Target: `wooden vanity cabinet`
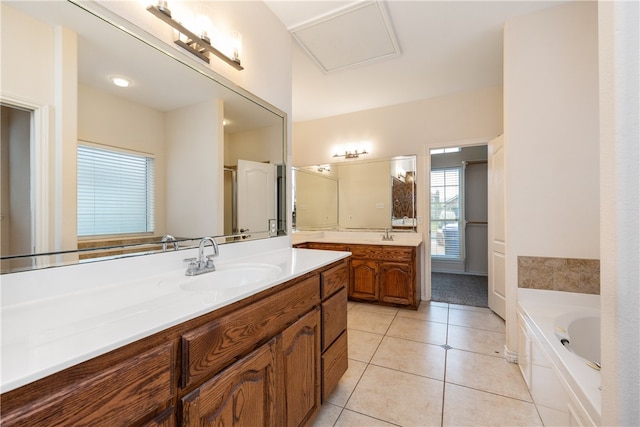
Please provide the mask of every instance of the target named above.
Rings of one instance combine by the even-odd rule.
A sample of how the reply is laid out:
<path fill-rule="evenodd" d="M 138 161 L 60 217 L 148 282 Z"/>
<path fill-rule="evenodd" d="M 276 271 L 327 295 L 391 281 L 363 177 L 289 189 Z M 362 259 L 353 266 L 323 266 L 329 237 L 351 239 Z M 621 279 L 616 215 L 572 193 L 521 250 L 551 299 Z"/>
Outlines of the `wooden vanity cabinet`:
<path fill-rule="evenodd" d="M 321 340 L 322 356 L 321 364 L 322 370 L 322 401 L 324 402 L 334 389 L 348 368 L 347 339 L 347 307 L 349 276 L 348 261 L 346 260 L 321 274 L 322 322 Z"/>
<path fill-rule="evenodd" d="M 348 296 L 351 300 L 400 306 L 417 309 L 421 300 L 420 296 L 419 247 L 411 246 L 385 245 L 353 244 L 348 245 L 322 242 L 307 242 L 295 247 L 304 247 L 312 249 L 338 250 L 351 252 Z"/>
<path fill-rule="evenodd" d="M 40 381 L 40 387 L 24 387 L 16 393 L 11 392 L 1 395 L 2 413 L 0 420 L 1 426 L 46 426 L 69 425 L 125 425 L 140 424 L 146 421 L 149 426 L 172 425 L 173 411 L 170 402 L 176 391 L 173 379 L 176 352 L 172 341 L 138 353 L 127 354 L 125 359 L 101 358 L 95 363 L 84 363 L 63 371 L 58 375 L 48 377 Z M 154 415 L 161 408 L 166 408 L 160 417 Z"/>
<path fill-rule="evenodd" d="M 168 427 L 183 425 L 305 426 L 310 424 L 319 411 L 323 390 L 332 389 L 346 370 L 346 289 L 349 262 L 342 260 L 209 313 L 1 395 L 1 426 L 126 425 Z M 332 382 L 328 385 L 325 376 Z"/>

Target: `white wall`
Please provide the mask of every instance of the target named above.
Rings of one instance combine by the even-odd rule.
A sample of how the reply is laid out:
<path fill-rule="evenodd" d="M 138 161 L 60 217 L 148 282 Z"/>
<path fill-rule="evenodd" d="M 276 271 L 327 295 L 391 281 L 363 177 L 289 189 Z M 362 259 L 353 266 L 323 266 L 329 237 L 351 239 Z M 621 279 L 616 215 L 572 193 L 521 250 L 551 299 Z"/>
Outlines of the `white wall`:
<path fill-rule="evenodd" d="M 332 150 L 334 146 L 361 141 L 371 141 L 371 153 L 366 158 L 387 158 L 400 155 L 423 154 L 425 145 L 437 146 L 446 142 L 495 137 L 502 132 L 502 91 L 499 86 L 475 91 L 456 94 L 321 119 L 295 123 L 293 131 L 295 143 L 293 155 L 293 166 L 301 166 L 334 162 Z"/>
<path fill-rule="evenodd" d="M 599 240 L 598 75 L 597 2 L 573 2 L 568 4 L 508 20 L 505 27 L 504 72 L 504 130 L 506 150 L 507 324 L 507 348 L 514 352 L 517 348 L 516 319 L 517 256 L 535 256 L 596 259 L 600 257 Z"/>
<path fill-rule="evenodd" d="M 635 426 L 640 425 L 640 293 L 640 91 L 639 83 L 640 67 L 640 7 L 638 2 L 599 2 L 598 11 L 600 66 L 600 182 L 601 295 L 602 425 Z"/>
<path fill-rule="evenodd" d="M 274 164 L 279 164 L 283 163 L 282 152 L 283 145 L 279 143 L 283 138 L 281 126 L 272 126 L 258 129 L 230 134 L 225 133 L 225 137 L 224 141 L 225 147 L 224 153 L 225 163 L 226 166 L 237 165 L 237 159 L 267 162 Z"/>
<path fill-rule="evenodd" d="M 194 238 L 201 237 L 203 233 L 213 236 L 223 234 L 224 226 L 223 197 L 223 134 L 222 125 L 224 114 L 222 100 L 211 100 L 172 111 L 166 114 L 166 154 L 167 158 L 166 171 L 166 231 L 176 237 Z"/>

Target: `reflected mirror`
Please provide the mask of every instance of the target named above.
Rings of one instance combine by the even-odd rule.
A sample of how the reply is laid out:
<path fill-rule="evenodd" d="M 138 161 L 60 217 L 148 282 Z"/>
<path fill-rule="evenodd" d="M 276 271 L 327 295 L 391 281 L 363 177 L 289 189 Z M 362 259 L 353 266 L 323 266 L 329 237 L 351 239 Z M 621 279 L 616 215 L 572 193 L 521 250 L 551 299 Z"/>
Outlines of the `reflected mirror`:
<path fill-rule="evenodd" d="M 222 80 L 214 73 L 190 65 L 155 40 L 143 40 L 122 29 L 123 22 L 109 22 L 73 3 L 2 1 L 2 60 L 3 64 L 2 115 L 2 273 L 135 253 L 142 254 L 175 247 L 172 241 L 162 244 L 168 234 L 178 241 L 177 248 L 189 247 L 201 236 L 229 236 L 219 239 L 220 243 L 285 234 L 285 114 L 251 94 Z M 19 101 L 34 97 L 21 92 L 39 66 L 45 93 L 58 93 L 63 102 L 54 101 L 54 108 L 39 109 Z M 53 46 L 56 26 L 62 26 L 77 35 L 77 49 L 62 36 L 62 54 L 57 49 L 42 58 L 19 41 L 29 39 L 34 47 L 44 40 L 44 49 Z M 115 86 L 109 77 L 124 77 L 131 83 L 127 88 Z M 38 127 L 47 113 L 50 134 Z M 55 62 L 62 63 L 62 76 L 56 74 Z M 46 141 L 47 151 L 37 141 Z M 19 68 L 30 71 L 21 76 Z M 50 254 L 38 258 L 32 254 Z"/>
<path fill-rule="evenodd" d="M 395 231 L 417 231 L 415 207 L 416 183 L 416 156 L 403 156 L 385 160 L 353 161 L 294 168 L 294 190 L 293 225 L 296 230 L 365 230 L 391 228 Z"/>

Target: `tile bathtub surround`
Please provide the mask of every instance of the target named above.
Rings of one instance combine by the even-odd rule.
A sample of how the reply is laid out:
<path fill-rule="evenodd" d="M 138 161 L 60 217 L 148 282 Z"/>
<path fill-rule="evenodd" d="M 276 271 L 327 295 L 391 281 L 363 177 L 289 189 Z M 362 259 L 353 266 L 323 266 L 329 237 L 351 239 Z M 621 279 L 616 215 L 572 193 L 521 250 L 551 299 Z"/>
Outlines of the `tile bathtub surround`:
<path fill-rule="evenodd" d="M 518 256 L 518 288 L 528 288 L 592 294 L 600 294 L 600 261 L 595 259 L 550 258 L 544 257 L 534 257 Z"/>
<path fill-rule="evenodd" d="M 489 309 L 434 302 L 423 302 L 417 311 L 350 302 L 348 311 L 349 369 L 320 411 L 312 426 L 465 426 L 474 425 L 517 426 L 542 426 L 541 421 L 517 365 L 506 362 L 502 354 L 505 342 L 504 322 Z"/>

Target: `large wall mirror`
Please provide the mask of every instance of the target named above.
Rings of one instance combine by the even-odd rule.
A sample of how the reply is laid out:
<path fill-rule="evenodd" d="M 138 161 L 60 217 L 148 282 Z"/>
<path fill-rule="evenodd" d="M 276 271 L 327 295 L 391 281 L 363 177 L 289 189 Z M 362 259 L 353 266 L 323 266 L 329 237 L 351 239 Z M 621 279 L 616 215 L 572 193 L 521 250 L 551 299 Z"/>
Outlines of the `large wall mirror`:
<path fill-rule="evenodd" d="M 153 252 L 193 246 L 201 236 L 221 236 L 221 243 L 286 234 L 285 169 L 285 113 L 214 74 L 191 65 L 151 36 L 142 38 L 137 28 L 123 29 L 129 23 L 104 19 L 70 1 L 40 2 L 2 1 L 2 63 L 11 64 L 39 54 L 29 46 L 38 44 L 36 36 L 59 38 L 65 51 L 65 33 L 56 33 L 58 25 L 75 36 L 74 53 L 46 52 L 42 61 L 49 60 L 54 71 L 41 81 L 29 82 L 28 72 L 24 77 L 3 68 L 2 109 L 2 273 L 79 262 L 83 260 Z M 43 89 L 64 98 L 52 108 L 33 111 L 18 100 L 31 97 L 19 93 L 21 87 L 32 84 L 41 85 L 50 78 L 51 86 Z M 78 156 L 77 170 L 57 170 L 59 135 L 68 132 L 76 137 L 65 143 L 66 156 Z M 48 155 L 37 142 L 42 113 L 51 116 Z M 113 76 L 124 76 L 132 83 L 128 88 L 117 87 L 108 79 Z M 57 210 L 74 214 L 54 219 Z M 35 35 L 29 42 L 20 38 L 20 33 Z M 168 234 L 179 242 L 162 243 Z"/>
<path fill-rule="evenodd" d="M 417 228 L 417 219 L 415 206 L 416 188 L 416 156 L 403 156 L 390 159 L 351 161 L 294 168 L 294 229 L 299 230 L 369 230 L 392 229 L 396 231 L 406 231 L 415 232 Z"/>

